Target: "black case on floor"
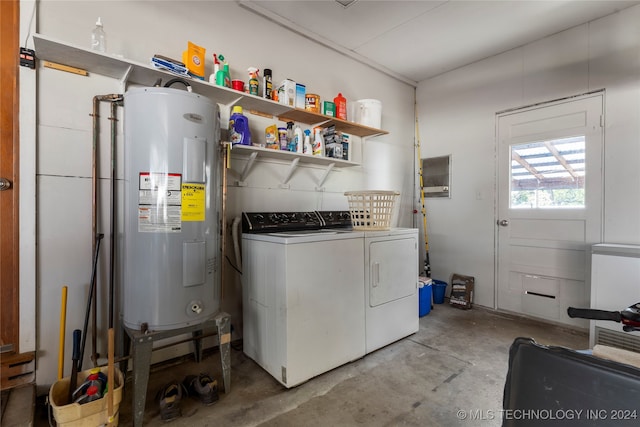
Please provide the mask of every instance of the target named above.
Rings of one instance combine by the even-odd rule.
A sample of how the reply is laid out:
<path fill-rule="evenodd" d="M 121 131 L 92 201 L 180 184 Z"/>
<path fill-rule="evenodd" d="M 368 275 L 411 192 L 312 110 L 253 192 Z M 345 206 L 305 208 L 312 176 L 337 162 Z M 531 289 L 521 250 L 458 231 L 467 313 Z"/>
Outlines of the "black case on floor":
<path fill-rule="evenodd" d="M 607 426 L 616 427 L 640 425 L 640 369 L 627 365 L 603 359 L 562 347 L 549 347 L 537 344 L 532 338 L 517 338 L 513 343 L 510 350 L 509 365 L 503 397 L 503 427 L 548 426 Z"/>

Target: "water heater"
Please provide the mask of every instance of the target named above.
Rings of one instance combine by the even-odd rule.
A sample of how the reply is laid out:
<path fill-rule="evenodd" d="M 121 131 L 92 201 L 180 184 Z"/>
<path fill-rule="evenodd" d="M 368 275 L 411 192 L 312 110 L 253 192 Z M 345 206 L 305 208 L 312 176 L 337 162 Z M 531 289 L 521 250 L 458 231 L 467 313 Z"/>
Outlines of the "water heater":
<path fill-rule="evenodd" d="M 219 221 L 216 204 L 218 188 L 216 179 L 219 133 L 219 113 L 217 104 L 202 96 L 184 90 L 164 87 L 133 88 L 124 94 L 124 137 L 125 152 L 123 276 L 123 319 L 126 327 L 139 330 L 145 323 L 149 330 L 169 330 L 200 323 L 218 312 L 220 304 L 219 251 Z"/>

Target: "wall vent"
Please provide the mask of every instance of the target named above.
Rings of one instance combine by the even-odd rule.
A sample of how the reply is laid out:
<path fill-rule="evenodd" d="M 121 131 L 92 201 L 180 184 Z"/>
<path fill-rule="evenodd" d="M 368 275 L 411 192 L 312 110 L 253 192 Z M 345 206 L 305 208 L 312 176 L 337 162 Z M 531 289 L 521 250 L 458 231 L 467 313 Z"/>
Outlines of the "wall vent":
<path fill-rule="evenodd" d="M 627 333 L 615 331 L 595 326 L 595 344 L 604 345 L 630 351 L 640 353 L 640 337 Z"/>

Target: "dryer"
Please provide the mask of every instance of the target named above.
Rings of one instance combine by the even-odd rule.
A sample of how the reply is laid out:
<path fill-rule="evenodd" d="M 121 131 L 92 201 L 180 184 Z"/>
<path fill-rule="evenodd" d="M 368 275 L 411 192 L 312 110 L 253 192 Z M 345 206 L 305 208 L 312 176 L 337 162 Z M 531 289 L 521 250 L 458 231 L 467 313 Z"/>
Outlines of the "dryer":
<path fill-rule="evenodd" d="M 366 354 L 414 333 L 419 330 L 418 265 L 418 229 L 397 228 L 386 231 L 368 231 L 364 233 L 365 279 L 365 330 Z"/>

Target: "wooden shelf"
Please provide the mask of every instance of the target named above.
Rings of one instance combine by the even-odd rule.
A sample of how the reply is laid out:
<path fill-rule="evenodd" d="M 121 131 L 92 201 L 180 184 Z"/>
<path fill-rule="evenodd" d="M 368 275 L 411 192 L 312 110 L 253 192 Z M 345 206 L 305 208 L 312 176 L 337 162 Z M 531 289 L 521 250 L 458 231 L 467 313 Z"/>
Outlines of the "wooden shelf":
<path fill-rule="evenodd" d="M 90 73 L 102 75 L 121 80 L 123 84 L 130 83 L 147 86 L 151 86 L 160 78 L 164 84 L 172 78 L 180 77 L 188 80 L 192 87 L 194 92 L 207 97 L 218 103 L 228 106 L 239 105 L 247 112 L 264 116 L 275 117 L 283 121 L 294 121 L 311 125 L 336 126 L 336 130 L 361 137 L 367 137 L 388 134 L 386 131 L 365 126 L 301 109 L 293 108 L 267 99 L 228 88 L 215 85 L 203 80 L 181 77 L 165 71 L 159 70 L 150 65 L 141 63 L 116 56 L 68 44 L 40 34 L 34 34 L 33 37 L 37 59 L 49 61 L 85 70 Z M 283 151 L 275 156 L 299 155 Z M 333 159 L 337 167 L 342 160 Z M 279 150 L 267 150 L 275 153 Z M 315 159 L 325 159 L 320 156 Z M 308 161 L 312 163 L 317 161 Z"/>
<path fill-rule="evenodd" d="M 388 132 L 386 131 L 365 126 L 351 122 L 301 109 L 296 108 L 294 109 L 290 109 L 277 117 L 282 121 L 289 121 L 300 122 L 312 125 L 318 125 L 324 127 L 335 125 L 336 130 L 361 137 L 367 137 L 388 134 Z"/>

